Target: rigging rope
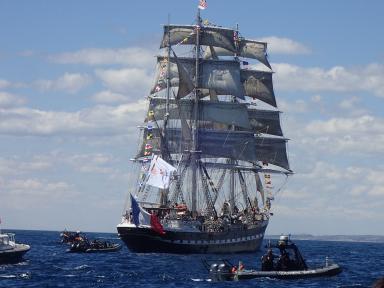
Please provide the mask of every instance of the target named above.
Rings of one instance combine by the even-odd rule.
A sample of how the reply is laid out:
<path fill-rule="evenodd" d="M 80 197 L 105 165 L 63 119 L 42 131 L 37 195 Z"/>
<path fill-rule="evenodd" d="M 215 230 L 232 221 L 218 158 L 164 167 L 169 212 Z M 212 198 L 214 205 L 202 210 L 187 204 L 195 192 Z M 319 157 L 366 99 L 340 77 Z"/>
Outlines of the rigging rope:
<path fill-rule="evenodd" d="M 238 172 L 240 183 L 241 188 L 243 196 L 243 200 L 245 204 L 246 209 L 248 206 L 248 202 L 249 196 L 248 198 L 248 193 L 244 178 L 240 170 L 238 170 Z"/>
<path fill-rule="evenodd" d="M 208 182 L 212 189 L 215 189 L 213 182 L 212 182 L 206 169 L 203 165 L 201 161 L 199 161 L 199 165 L 202 181 L 207 208 L 209 216 L 216 216 L 217 214 L 216 210 L 215 209 L 214 203 L 209 190 Z M 213 192 L 217 194 L 217 191 L 213 190 L 215 191 Z"/>

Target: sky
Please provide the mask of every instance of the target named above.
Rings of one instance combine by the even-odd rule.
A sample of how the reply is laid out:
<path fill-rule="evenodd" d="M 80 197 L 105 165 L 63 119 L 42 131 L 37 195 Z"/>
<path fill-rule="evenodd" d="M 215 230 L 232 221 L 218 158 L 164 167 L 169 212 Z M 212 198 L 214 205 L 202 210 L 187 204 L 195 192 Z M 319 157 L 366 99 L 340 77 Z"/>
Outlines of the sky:
<path fill-rule="evenodd" d="M 138 141 L 137 126 L 141 124 L 145 114 L 146 100 L 153 78 L 163 24 L 170 22 L 176 24 L 194 24 L 198 0 L 126 1 L 87 0 L 43 1 L 0 0 L 0 213 L 2 228 L 17 229 L 61 230 L 65 228 L 86 231 L 116 232 L 129 190 L 130 158 L 134 157 Z M 268 56 L 274 72 L 274 85 L 284 133 L 290 140 L 288 147 L 291 168 L 295 173 L 277 193 L 272 206 L 273 214 L 266 234 L 292 233 L 331 234 L 384 234 L 384 112 L 384 40 L 382 36 L 384 2 L 380 0 L 328 0 L 318 1 L 296 0 L 241 0 L 235 1 L 207 0 L 208 8 L 201 12 L 202 18 L 221 26 L 235 27 L 238 23 L 242 36 L 268 42 Z"/>

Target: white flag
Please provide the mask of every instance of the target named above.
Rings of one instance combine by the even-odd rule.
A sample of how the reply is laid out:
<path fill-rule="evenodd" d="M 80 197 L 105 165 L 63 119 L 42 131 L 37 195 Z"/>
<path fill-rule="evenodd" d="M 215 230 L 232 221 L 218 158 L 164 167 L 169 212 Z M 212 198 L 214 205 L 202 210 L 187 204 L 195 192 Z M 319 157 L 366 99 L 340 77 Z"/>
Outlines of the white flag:
<path fill-rule="evenodd" d="M 149 172 L 148 170 L 149 175 L 148 180 L 146 184 L 157 187 L 162 189 L 166 189 L 169 187 L 170 177 L 176 170 L 173 166 L 169 164 L 161 158 L 159 156 L 155 155 L 152 160 L 150 165 Z"/>

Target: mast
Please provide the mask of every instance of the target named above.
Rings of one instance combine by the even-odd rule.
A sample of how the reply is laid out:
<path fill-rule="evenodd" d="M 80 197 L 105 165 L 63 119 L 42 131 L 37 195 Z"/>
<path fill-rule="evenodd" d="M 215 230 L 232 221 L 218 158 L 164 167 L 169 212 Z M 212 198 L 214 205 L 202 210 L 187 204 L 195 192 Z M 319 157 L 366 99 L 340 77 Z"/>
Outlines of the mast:
<path fill-rule="evenodd" d="M 166 111 L 164 119 L 166 125 L 169 115 L 169 108 L 170 90 L 170 85 L 171 87 L 170 80 L 170 57 L 171 53 L 170 34 L 170 16 L 168 13 L 168 27 L 167 32 L 168 40 L 167 59 L 167 82 L 166 101 Z M 166 126 L 165 128 L 164 126 L 164 132 L 165 130 Z"/>
<path fill-rule="evenodd" d="M 170 36 L 170 28 L 169 30 L 170 22 L 170 16 L 168 13 L 168 18 L 167 35 L 168 39 L 167 54 L 167 63 L 166 84 L 166 101 L 164 119 L 164 123 L 162 133 L 162 137 L 163 137 L 165 144 L 167 140 L 167 127 L 169 116 L 169 112 L 170 92 L 171 87 L 170 78 L 170 57 L 171 53 Z M 169 161 L 167 153 L 166 152 L 165 154 L 163 150 L 161 150 L 161 154 L 163 158 Z"/>
<path fill-rule="evenodd" d="M 199 74 L 200 40 L 200 31 L 201 27 L 200 14 L 200 10 L 198 7 L 197 16 L 196 38 L 195 55 L 195 62 L 196 60 L 195 67 L 196 67 L 195 74 L 195 84 L 194 95 L 195 99 L 194 104 L 194 113 L 192 125 L 192 149 L 191 153 L 192 185 L 191 198 L 192 202 L 192 214 L 196 216 L 197 206 L 197 164 L 198 158 L 197 154 L 198 142 L 198 107 L 199 95 L 198 91 L 199 83 Z"/>
<path fill-rule="evenodd" d="M 229 201 L 231 206 L 232 212 L 235 206 L 235 170 L 232 168 L 230 171 L 230 187 L 229 185 L 230 192 Z M 236 34 L 234 35 L 235 43 L 236 47 L 238 44 L 237 36 L 238 34 L 238 24 L 236 24 Z M 230 161 L 231 168 L 232 167 L 234 167 L 236 163 L 235 162 L 232 158 Z M 232 96 L 231 102 L 234 103 L 236 102 L 236 97 L 234 96 Z M 233 131 L 235 130 L 235 126 L 233 125 L 231 125 L 231 129 L 229 130 Z M 236 51 L 234 56 L 236 60 L 237 58 L 238 60 L 238 56 Z"/>

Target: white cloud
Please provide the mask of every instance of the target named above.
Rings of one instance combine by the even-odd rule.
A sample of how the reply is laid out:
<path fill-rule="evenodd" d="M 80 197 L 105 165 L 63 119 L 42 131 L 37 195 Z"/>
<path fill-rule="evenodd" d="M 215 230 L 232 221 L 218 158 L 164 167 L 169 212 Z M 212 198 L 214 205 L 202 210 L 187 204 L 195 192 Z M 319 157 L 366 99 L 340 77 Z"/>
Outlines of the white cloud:
<path fill-rule="evenodd" d="M 272 37 L 266 37 L 259 39 L 260 41 L 267 42 L 268 44 L 268 52 L 272 54 L 307 54 L 311 52 L 310 49 L 302 44 L 291 39 L 286 38 L 282 38 L 274 36 L 270 36 Z"/>
<path fill-rule="evenodd" d="M 8 81 L 3 79 L 0 79 L 0 89 L 6 88 L 10 86 L 12 84 Z"/>
<path fill-rule="evenodd" d="M 31 57 L 36 55 L 36 52 L 32 50 L 25 50 L 23 51 L 19 52 L 21 53 L 17 53 L 21 56 L 26 57 Z"/>
<path fill-rule="evenodd" d="M 113 103 L 117 103 L 128 102 L 128 97 L 118 93 L 114 93 L 110 91 L 106 90 L 97 93 L 91 96 L 91 99 L 98 103 L 104 103 L 108 104 Z"/>
<path fill-rule="evenodd" d="M 109 155 L 98 153 L 93 154 L 81 154 L 73 155 L 66 160 L 67 164 L 68 163 L 78 171 L 85 173 L 109 174 L 115 174 L 115 168 L 111 167 L 115 160 L 111 155 Z"/>
<path fill-rule="evenodd" d="M 65 73 L 64 75 L 54 80 L 37 80 L 35 83 L 38 88 L 43 91 L 64 91 L 70 93 L 75 93 L 92 83 L 92 79 L 88 74 L 74 73 Z"/>
<path fill-rule="evenodd" d="M 381 172 L 384 167 L 373 167 L 351 166 L 336 165 L 328 162 L 318 161 L 307 171 L 295 174 L 287 186 L 288 188 L 276 197 L 276 202 L 272 206 L 277 215 L 305 218 L 332 217 L 334 222 L 340 219 L 357 219 L 361 220 L 374 219 L 379 219 L 383 216 L 382 207 L 384 204 L 384 181 L 381 176 Z"/>
<path fill-rule="evenodd" d="M 359 117 L 353 118 L 333 118 L 328 120 L 322 121 L 318 120 L 310 122 L 306 127 L 307 132 L 314 135 L 328 135 L 332 134 L 337 135 L 351 135 L 364 137 L 365 136 L 375 135 L 375 137 L 382 135 L 384 135 L 384 119 L 368 115 L 364 115 Z"/>
<path fill-rule="evenodd" d="M 131 68 L 124 69 L 112 69 L 102 70 L 100 69 L 95 72 L 98 77 L 102 80 L 104 85 L 110 89 L 118 92 L 127 94 L 132 99 L 145 96 L 150 89 L 151 83 L 152 85 L 153 76 L 148 74 L 145 69 Z"/>
<path fill-rule="evenodd" d="M 3 79 L 0 79 L 0 89 L 14 88 L 18 88 L 26 86 L 24 85 L 26 84 L 19 82 L 11 82 L 7 80 Z"/>
<path fill-rule="evenodd" d="M 278 101 L 279 109 L 281 109 L 283 111 L 290 113 L 306 113 L 308 112 L 310 108 L 308 104 L 308 103 L 301 99 L 297 99 L 293 101 L 287 101 L 283 99 L 282 99 Z"/>
<path fill-rule="evenodd" d="M 80 51 L 64 53 L 52 56 L 49 59 L 54 62 L 64 64 L 73 64 L 78 63 L 90 65 L 100 65 L 121 64 L 136 67 L 143 67 L 154 66 L 154 59 L 155 51 L 143 48 L 137 47 L 130 47 L 132 48 L 118 49 L 104 49 L 92 48 L 80 50 Z"/>
<path fill-rule="evenodd" d="M 7 210 L 9 208 L 10 212 L 21 211 L 28 217 L 30 217 L 32 224 L 36 219 L 41 218 L 42 221 L 48 217 L 52 217 L 52 212 L 61 210 L 69 204 L 73 205 L 73 200 L 78 197 L 79 193 L 72 184 L 70 184 L 64 181 L 52 181 L 45 179 L 41 179 L 34 177 L 29 177 L 14 179 L 2 179 L 0 176 L 0 192 L 2 199 L 7 205 L 3 209 Z M 65 213 L 61 213 L 61 215 L 65 215 Z"/>
<path fill-rule="evenodd" d="M 44 195 L 50 194 L 59 190 L 66 190 L 71 186 L 64 182 L 42 182 L 36 179 L 22 179 L 20 180 L 11 180 L 7 183 L 6 187 L 13 193 L 19 193 L 37 195 L 36 192 L 39 194 Z"/>
<path fill-rule="evenodd" d="M 333 67 L 327 70 L 322 68 L 306 68 L 284 63 L 273 63 L 273 69 L 277 72 L 275 75 L 275 81 L 276 87 L 283 90 L 298 91 L 325 91 L 348 92 L 366 91 L 381 97 L 384 97 L 384 82 L 380 80 L 384 78 L 384 65 L 376 64 L 370 64 L 364 67 L 358 67 L 349 69 L 344 67 L 338 66 Z"/>
<path fill-rule="evenodd" d="M 364 116 L 349 118 L 333 118 L 326 120 L 318 120 L 310 122 L 302 127 L 297 127 L 298 132 L 293 138 L 298 139 L 295 144 L 310 148 L 315 147 L 317 152 L 338 153 L 354 153 L 353 156 L 370 155 L 375 155 L 380 153 L 384 153 L 384 119 L 368 115 L 362 115 Z"/>
<path fill-rule="evenodd" d="M 6 92 L 1 92 L 0 90 L 0 107 L 7 107 L 18 106 L 26 103 L 26 101 L 25 99 L 10 93 Z"/>
<path fill-rule="evenodd" d="M 311 97 L 311 101 L 315 103 L 321 103 L 323 98 L 321 95 L 315 95 Z"/>
<path fill-rule="evenodd" d="M 26 108 L 0 109 L 0 117 L 2 120 L 0 123 L 0 134 L 9 135 L 21 135 L 19 136 L 32 135 L 36 136 L 43 135 L 78 135 L 89 136 L 96 135 L 100 136 L 107 135 L 122 135 L 126 133 L 141 122 L 145 113 L 146 101 L 142 100 L 135 102 L 118 106 L 105 106 L 101 105 L 71 113 L 71 112 L 46 111 Z"/>
<path fill-rule="evenodd" d="M 358 97 L 352 96 L 339 102 L 339 107 L 343 109 L 350 110 L 354 108 L 355 108 L 356 104 L 357 104 L 361 101 L 360 100 Z"/>
<path fill-rule="evenodd" d="M 0 176 L 9 177 L 9 176 L 18 175 L 39 171 L 43 171 L 51 167 L 52 167 L 52 163 L 46 157 L 40 156 L 35 156 L 30 160 L 20 159 L 22 158 L 14 156 L 9 158 L 0 157 Z"/>

